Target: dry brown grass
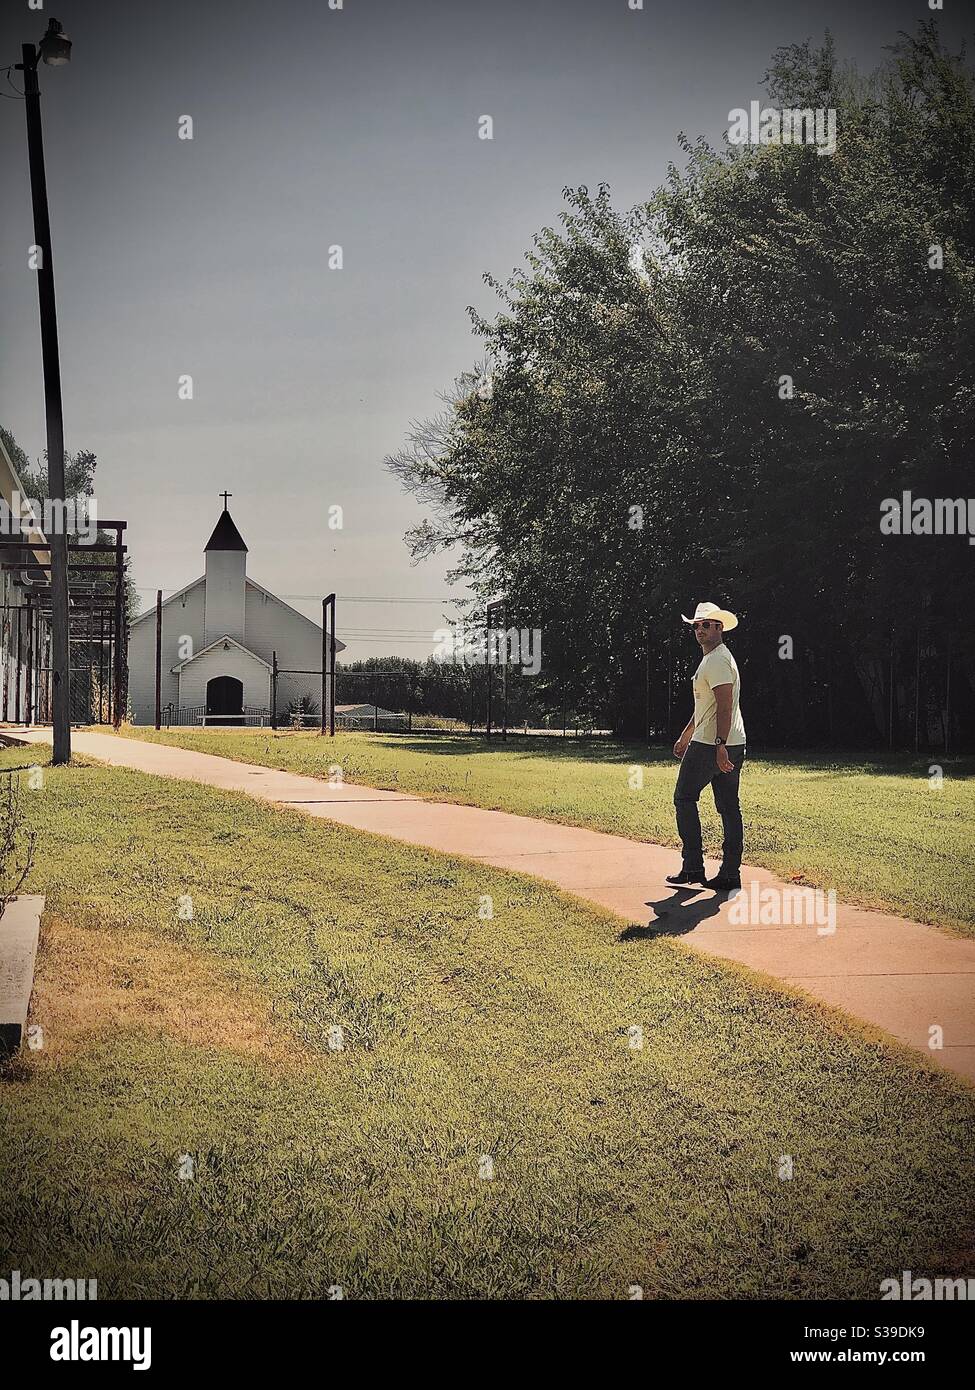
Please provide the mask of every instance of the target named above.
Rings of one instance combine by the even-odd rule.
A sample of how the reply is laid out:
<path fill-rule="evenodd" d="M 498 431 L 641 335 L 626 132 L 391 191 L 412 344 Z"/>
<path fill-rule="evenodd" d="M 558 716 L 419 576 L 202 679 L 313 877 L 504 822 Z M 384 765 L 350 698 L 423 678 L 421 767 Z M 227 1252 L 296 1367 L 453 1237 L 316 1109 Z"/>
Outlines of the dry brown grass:
<path fill-rule="evenodd" d="M 72 1054 L 99 1036 L 135 1030 L 150 1036 L 174 1038 L 197 1046 L 223 1049 L 280 1066 L 292 1066 L 313 1060 L 305 1048 L 272 1014 L 270 1001 L 197 953 L 136 931 L 79 926 L 50 911 L 44 918 L 29 1020 L 43 1029 L 43 1056 L 50 1062 Z"/>

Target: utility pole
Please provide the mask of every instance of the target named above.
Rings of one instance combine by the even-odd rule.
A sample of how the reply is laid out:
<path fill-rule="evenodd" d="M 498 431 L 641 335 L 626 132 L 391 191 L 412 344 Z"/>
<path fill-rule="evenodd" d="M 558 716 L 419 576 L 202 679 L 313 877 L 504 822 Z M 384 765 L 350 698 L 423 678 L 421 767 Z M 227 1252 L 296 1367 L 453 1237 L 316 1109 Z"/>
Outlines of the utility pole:
<path fill-rule="evenodd" d="M 336 649 L 336 595 L 334 591 L 323 599 L 322 618 L 323 641 L 322 646 L 322 669 L 323 667 L 321 732 L 324 736 L 326 730 L 326 699 L 328 704 L 327 724 L 329 736 L 335 737 L 335 671 Z"/>
<path fill-rule="evenodd" d="M 320 736 L 325 736 L 327 716 L 327 683 L 328 661 L 327 652 L 328 614 L 328 597 L 324 597 L 322 602 L 321 686 L 320 707 Z"/>
<path fill-rule="evenodd" d="M 162 642 L 162 590 L 157 590 L 156 607 L 155 648 L 155 730 L 159 730 L 161 726 L 161 664 Z"/>
<path fill-rule="evenodd" d="M 57 21 L 52 19 L 38 50 L 33 44 L 22 44 L 23 63 L 16 66 L 23 74 L 35 245 L 39 259 L 37 268 L 48 459 L 48 492 L 52 504 L 53 534 L 47 538 L 51 559 L 50 575 L 52 608 L 51 642 L 53 749 L 52 763 L 58 765 L 69 763 L 71 754 L 68 611 L 67 538 L 66 534 L 63 420 L 52 247 L 44 160 L 39 88 L 37 70 L 40 58 L 55 67 L 68 61 L 71 46 Z"/>
<path fill-rule="evenodd" d="M 329 659 L 329 735 L 334 738 L 335 732 L 336 676 L 336 596 L 333 592 L 330 596 Z"/>

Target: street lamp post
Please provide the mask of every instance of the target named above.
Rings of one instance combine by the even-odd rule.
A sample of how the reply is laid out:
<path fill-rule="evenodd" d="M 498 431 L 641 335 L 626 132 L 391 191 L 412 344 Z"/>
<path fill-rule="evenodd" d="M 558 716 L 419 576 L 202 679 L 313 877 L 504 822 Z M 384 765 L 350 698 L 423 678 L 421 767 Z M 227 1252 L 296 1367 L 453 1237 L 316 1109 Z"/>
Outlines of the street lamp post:
<path fill-rule="evenodd" d="M 68 616 L 67 540 L 64 501 L 65 488 L 63 422 L 53 263 L 43 148 L 39 87 L 37 73 L 39 60 L 56 67 L 69 61 L 71 44 L 57 21 L 52 19 L 37 49 L 31 44 L 22 45 L 23 62 L 16 67 L 23 72 L 35 244 L 40 250 L 40 262 L 37 269 L 46 421 L 49 496 L 52 504 L 53 534 L 47 537 L 51 560 L 52 620 L 51 647 L 53 722 L 53 764 L 66 764 L 71 758 Z"/>

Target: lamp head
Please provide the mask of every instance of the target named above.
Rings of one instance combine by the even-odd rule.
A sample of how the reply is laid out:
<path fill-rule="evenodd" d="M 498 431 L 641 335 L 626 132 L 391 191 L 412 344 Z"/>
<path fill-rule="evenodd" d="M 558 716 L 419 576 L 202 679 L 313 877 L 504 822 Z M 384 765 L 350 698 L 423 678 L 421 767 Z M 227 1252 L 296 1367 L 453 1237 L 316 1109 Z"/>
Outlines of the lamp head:
<path fill-rule="evenodd" d="M 72 44 L 70 40 L 63 32 L 61 24 L 57 20 L 52 18 L 49 22 L 48 28 L 38 46 L 39 54 L 45 64 L 55 66 L 63 65 L 69 62 Z"/>

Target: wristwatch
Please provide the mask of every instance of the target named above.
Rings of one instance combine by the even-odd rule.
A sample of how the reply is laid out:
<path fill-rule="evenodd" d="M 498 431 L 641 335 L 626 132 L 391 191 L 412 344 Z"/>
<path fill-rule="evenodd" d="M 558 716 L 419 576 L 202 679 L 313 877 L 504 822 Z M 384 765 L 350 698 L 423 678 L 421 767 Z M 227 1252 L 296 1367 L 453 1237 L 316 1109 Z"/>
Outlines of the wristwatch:
<path fill-rule="evenodd" d="M 726 740 L 721 737 L 716 737 L 715 742 L 715 746 L 726 746 Z"/>

